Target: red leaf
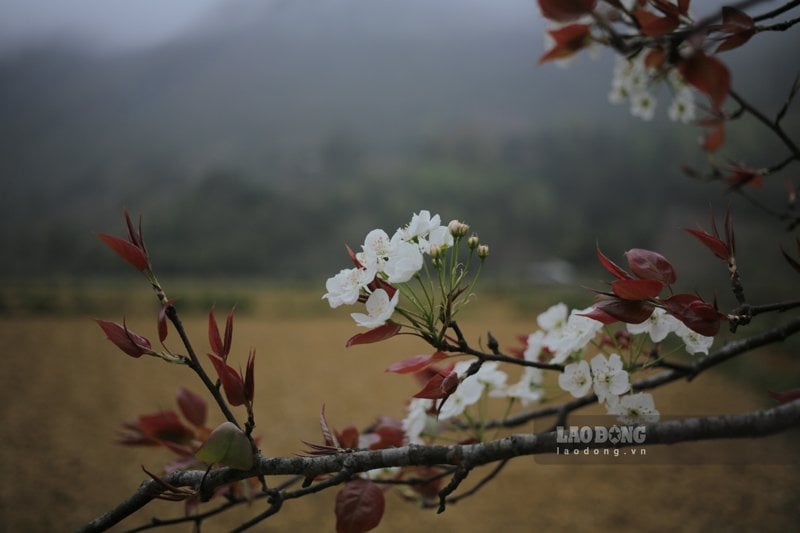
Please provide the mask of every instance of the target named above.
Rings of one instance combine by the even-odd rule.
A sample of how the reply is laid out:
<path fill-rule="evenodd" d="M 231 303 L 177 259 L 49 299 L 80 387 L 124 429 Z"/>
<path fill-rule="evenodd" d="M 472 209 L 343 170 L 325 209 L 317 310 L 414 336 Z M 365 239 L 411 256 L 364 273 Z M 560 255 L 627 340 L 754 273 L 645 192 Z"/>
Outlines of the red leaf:
<path fill-rule="evenodd" d="M 682 322 L 688 327 L 699 334 L 707 336 L 714 336 L 718 333 L 721 323 L 725 316 L 717 311 L 714 306 L 705 302 L 699 296 L 692 294 L 676 294 L 663 301 L 665 308 L 669 313 Z"/>
<path fill-rule="evenodd" d="M 579 316 L 583 316 L 597 321 L 603 324 L 608 325 L 620 321 L 618 319 L 599 308 L 595 307 L 590 311 L 586 313 L 579 314 Z"/>
<path fill-rule="evenodd" d="M 321 410 L 319 419 L 325 445 L 331 447 L 340 448 L 340 445 L 334 432 L 330 428 L 326 418 L 325 411 L 325 406 L 323 403 Z"/>
<path fill-rule="evenodd" d="M 598 257 L 603 267 L 610 273 L 615 277 L 620 280 L 626 279 L 630 279 L 633 277 L 631 275 L 605 256 L 601 251 L 597 243 L 596 248 Z"/>
<path fill-rule="evenodd" d="M 752 168 L 740 163 L 732 168 L 732 173 L 724 178 L 724 179 L 731 184 L 730 189 L 737 189 L 746 185 L 749 185 L 756 188 L 764 187 L 764 171 L 762 170 Z"/>
<path fill-rule="evenodd" d="M 357 449 L 359 446 L 359 440 L 360 434 L 358 429 L 353 426 L 348 426 L 340 432 L 336 432 L 340 447 L 346 449 Z"/>
<path fill-rule="evenodd" d="M 223 387 L 229 404 L 233 406 L 243 405 L 246 400 L 244 384 L 241 376 L 238 371 L 231 367 L 221 358 L 214 354 L 207 354 L 215 368 Z"/>
<path fill-rule="evenodd" d="M 233 327 L 233 318 L 235 310 L 235 306 L 233 306 L 229 312 L 226 319 L 226 324 L 223 342 L 223 358 L 227 358 L 231 348 L 232 343 Z"/>
<path fill-rule="evenodd" d="M 434 354 L 428 355 L 419 355 L 393 364 L 384 371 L 387 372 L 402 374 L 417 372 L 423 369 L 431 364 L 447 357 L 447 354 L 443 352 L 435 352 Z"/>
<path fill-rule="evenodd" d="M 449 366 L 437 372 L 425 385 L 422 390 L 413 396 L 414 398 L 437 399 L 446 398 L 455 391 L 458 385 L 458 375 L 452 371 L 453 365 Z"/>
<path fill-rule="evenodd" d="M 363 333 L 356 334 L 346 342 L 346 347 L 362 344 L 374 343 L 389 339 L 394 336 L 400 331 L 401 327 L 399 324 L 389 322 L 383 325 Z"/>
<path fill-rule="evenodd" d="M 719 238 L 699 229 L 687 228 L 683 229 L 695 237 L 719 258 L 727 261 L 731 255 L 728 246 Z"/>
<path fill-rule="evenodd" d="M 245 378 L 244 382 L 244 386 L 245 398 L 250 402 L 252 402 L 254 398 L 254 371 L 255 349 L 251 349 L 246 368 Z"/>
<path fill-rule="evenodd" d="M 560 59 L 568 57 L 587 46 L 591 43 L 590 32 L 590 26 L 583 24 L 574 24 L 554 30 L 548 31 L 556 43 L 552 48 L 540 57 L 539 64 L 552 60 Z"/>
<path fill-rule="evenodd" d="M 212 352 L 224 359 L 226 358 L 223 354 L 223 345 L 217 323 L 214 314 L 214 308 L 213 305 L 209 313 L 208 322 L 208 332 L 209 344 Z"/>
<path fill-rule="evenodd" d="M 724 144 L 725 138 L 725 131 L 724 122 L 721 120 L 716 120 L 703 139 L 702 146 L 705 151 L 711 153 L 715 152 Z"/>
<path fill-rule="evenodd" d="M 145 436 L 161 441 L 168 441 L 181 444 L 191 440 L 194 436 L 194 432 L 183 424 L 174 411 L 165 411 L 147 415 L 139 416 L 138 427 Z"/>
<path fill-rule="evenodd" d="M 596 4 L 596 0 L 538 0 L 541 12 L 544 17 L 550 20 L 558 22 L 567 22 L 589 13 L 593 10 Z"/>
<path fill-rule="evenodd" d="M 787 403 L 795 400 L 800 399 L 800 389 L 792 389 L 794 390 L 780 391 L 781 392 L 767 391 L 773 398 L 781 403 Z"/>
<path fill-rule="evenodd" d="M 731 81 L 730 74 L 726 66 L 715 57 L 701 52 L 697 52 L 678 64 L 679 71 L 685 81 L 709 96 L 714 108 L 719 109 L 729 93 Z"/>
<path fill-rule="evenodd" d="M 654 48 L 647 52 L 644 59 L 644 63 L 645 67 L 649 70 L 659 70 L 666 60 L 666 52 L 661 48 Z"/>
<path fill-rule="evenodd" d="M 96 322 L 106 334 L 108 339 L 125 353 L 136 358 L 151 351 L 151 345 L 149 340 L 127 329 L 124 319 L 122 326 L 114 322 L 96 319 Z"/>
<path fill-rule="evenodd" d="M 402 422 L 396 419 L 388 417 L 380 417 L 372 432 L 379 436 L 379 440 L 370 444 L 369 449 L 380 449 L 392 447 L 399 447 L 404 444 L 405 432 L 402 426 Z"/>
<path fill-rule="evenodd" d="M 185 388 L 180 388 L 177 393 L 176 400 L 182 414 L 189 422 L 198 427 L 204 427 L 207 415 L 207 404 L 205 400 L 195 393 Z"/>
<path fill-rule="evenodd" d="M 640 300 L 626 300 L 618 298 L 606 296 L 600 296 L 594 307 L 620 321 L 633 324 L 638 324 L 643 322 L 651 316 L 654 309 L 654 305 L 646 301 Z"/>
<path fill-rule="evenodd" d="M 130 264 L 137 270 L 142 272 L 148 268 L 148 260 L 147 256 L 143 250 L 130 242 L 108 234 L 98 234 L 97 236 L 120 257 Z"/>
<path fill-rule="evenodd" d="M 168 335 L 168 325 L 166 313 L 168 307 L 172 305 L 174 301 L 166 300 L 161 306 L 158 314 L 157 323 L 159 337 L 159 341 L 163 344 L 166 339 Z"/>
<path fill-rule="evenodd" d="M 675 30 L 679 26 L 680 22 L 677 15 L 670 14 L 660 17 L 649 11 L 642 9 L 638 9 L 634 11 L 634 16 L 639 24 L 642 34 L 652 37 L 659 37 L 667 34 Z"/>
<path fill-rule="evenodd" d="M 378 526 L 382 518 L 385 507 L 384 492 L 379 486 L 370 480 L 362 479 L 355 479 L 346 483 L 337 495 L 335 504 L 336 526 L 337 533 L 362 533 L 370 530 Z"/>
<path fill-rule="evenodd" d="M 624 280 L 617 280 L 611 284 L 614 294 L 620 298 L 627 300 L 644 300 L 657 297 L 663 289 L 664 285 L 661 281 L 650 279 L 628 279 Z"/>
<path fill-rule="evenodd" d="M 633 273 L 643 279 L 653 280 L 657 280 L 661 282 L 665 285 L 672 285 L 676 280 L 676 275 L 673 267 L 669 261 L 661 254 L 647 250 L 635 248 L 630 250 L 625 253 L 629 266 Z"/>

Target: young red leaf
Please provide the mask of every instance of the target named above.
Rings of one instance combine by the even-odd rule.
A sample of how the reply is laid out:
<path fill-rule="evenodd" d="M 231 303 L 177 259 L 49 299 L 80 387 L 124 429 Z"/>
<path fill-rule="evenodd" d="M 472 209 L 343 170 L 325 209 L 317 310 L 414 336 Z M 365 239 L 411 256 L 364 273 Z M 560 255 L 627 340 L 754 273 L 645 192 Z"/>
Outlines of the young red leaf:
<path fill-rule="evenodd" d="M 673 267 L 669 261 L 661 254 L 648 250 L 634 248 L 624 253 L 631 271 L 642 279 L 657 280 L 661 282 L 665 285 L 672 285 L 676 280 L 676 275 Z"/>
<path fill-rule="evenodd" d="M 714 108 L 719 109 L 729 93 L 731 81 L 730 74 L 726 66 L 715 57 L 701 52 L 696 53 L 682 61 L 678 65 L 679 72 L 687 83 L 691 84 L 698 90 L 709 96 Z"/>
<path fill-rule="evenodd" d="M 321 410 L 319 420 L 324 441 L 325 446 L 337 448 L 340 448 L 340 444 L 336 436 L 335 432 L 331 431 L 330 427 L 327 421 L 325 413 L 325 406 L 323 403 Z"/>
<path fill-rule="evenodd" d="M 254 371 L 255 349 L 251 349 L 246 368 L 244 383 L 244 390 L 246 401 L 252 402 L 254 398 Z"/>
<path fill-rule="evenodd" d="M 654 309 L 654 304 L 641 300 L 626 300 L 618 298 L 606 296 L 601 296 L 595 304 L 595 308 L 620 321 L 633 324 L 638 324 L 643 322 L 651 316 Z"/>
<path fill-rule="evenodd" d="M 732 173 L 723 178 L 730 183 L 730 189 L 737 189 L 747 185 L 757 188 L 764 187 L 764 170 L 751 168 L 743 164 L 734 166 L 732 169 Z"/>
<path fill-rule="evenodd" d="M 220 357 L 214 354 L 207 354 L 215 368 L 221 382 L 229 404 L 233 406 L 243 405 L 246 400 L 244 383 L 241 376 L 238 371 L 231 367 Z"/>
<path fill-rule="evenodd" d="M 340 447 L 346 449 L 355 449 L 359 448 L 359 442 L 360 432 L 355 426 L 348 426 L 340 432 L 336 432 Z"/>
<path fill-rule="evenodd" d="M 223 342 L 223 350 L 222 354 L 223 359 L 227 359 L 227 357 L 230 352 L 232 343 L 233 327 L 233 318 L 235 310 L 235 306 L 233 306 L 229 312 L 226 319 L 226 324 Z"/>
<path fill-rule="evenodd" d="M 120 257 L 126 261 L 138 271 L 142 272 L 148 268 L 148 258 L 143 250 L 130 242 L 108 234 L 98 234 L 97 236 L 111 249 Z"/>
<path fill-rule="evenodd" d="M 380 417 L 373 428 L 372 433 L 378 435 L 378 439 L 369 445 L 369 449 L 382 449 L 392 447 L 398 447 L 403 446 L 405 438 L 405 432 L 403 429 L 401 421 L 390 417 Z"/>
<path fill-rule="evenodd" d="M 644 9 L 638 9 L 634 11 L 634 15 L 640 27 L 642 33 L 650 37 L 660 37 L 674 31 L 679 26 L 680 21 L 677 15 L 670 14 L 660 17 L 653 13 Z"/>
<path fill-rule="evenodd" d="M 702 146 L 703 150 L 711 154 L 721 148 L 725 140 L 725 129 L 723 121 L 720 120 L 715 122 L 702 139 Z"/>
<path fill-rule="evenodd" d="M 596 248 L 598 258 L 605 269 L 615 277 L 620 280 L 625 279 L 630 279 L 633 277 L 631 275 L 608 258 L 603 254 L 599 247 L 597 243 Z"/>
<path fill-rule="evenodd" d="M 787 403 L 795 400 L 800 399 L 800 389 L 792 389 L 794 390 L 780 391 L 781 392 L 768 391 L 769 394 L 776 400 L 781 403 Z"/>
<path fill-rule="evenodd" d="M 400 331 L 401 327 L 399 324 L 389 322 L 383 325 L 363 333 L 357 334 L 350 338 L 346 343 L 346 347 L 362 344 L 374 343 L 389 339 L 394 336 Z"/>
<path fill-rule="evenodd" d="M 95 319 L 96 322 L 106 334 L 108 339 L 125 353 L 136 358 L 151 352 L 151 345 L 149 340 L 127 329 L 124 319 L 122 325 L 109 321 Z"/>
<path fill-rule="evenodd" d="M 539 58 L 539 64 L 549 61 L 566 58 L 574 54 L 587 46 L 591 43 L 590 26 L 583 24 L 574 24 L 554 30 L 548 31 L 555 42 L 554 46 Z"/>
<path fill-rule="evenodd" d="M 729 248 L 721 239 L 702 230 L 690 228 L 685 228 L 683 229 L 695 237 L 715 255 L 719 258 L 727 261 L 731 254 Z"/>
<path fill-rule="evenodd" d="M 657 297 L 663 289 L 664 285 L 661 281 L 650 279 L 628 279 L 624 280 L 618 280 L 610 284 L 615 295 L 624 300 L 644 300 Z"/>
<path fill-rule="evenodd" d="M 182 414 L 189 422 L 198 427 L 204 427 L 207 415 L 207 404 L 205 400 L 197 394 L 185 388 L 180 388 L 177 393 L 176 400 Z"/>
<path fill-rule="evenodd" d="M 544 17 L 555 22 L 568 22 L 589 13 L 595 8 L 596 0 L 538 0 L 541 12 Z"/>
<path fill-rule="evenodd" d="M 168 322 L 166 312 L 167 310 L 174 302 L 170 300 L 166 300 L 161 306 L 159 310 L 157 321 L 158 332 L 159 336 L 159 340 L 162 344 L 166 339 L 168 335 Z"/>
<path fill-rule="evenodd" d="M 446 398 L 455 391 L 458 385 L 458 375 L 452 371 L 453 365 L 452 364 L 434 374 L 421 390 L 413 396 L 414 398 L 437 399 Z"/>
<path fill-rule="evenodd" d="M 212 306 L 209 313 L 208 322 L 208 335 L 210 348 L 213 353 L 225 359 L 227 357 L 223 355 L 223 345 L 222 341 L 214 313 L 214 307 Z"/>
<path fill-rule="evenodd" d="M 385 507 L 384 492 L 378 485 L 368 479 L 353 479 L 345 484 L 337 495 L 335 504 L 336 526 L 337 533 L 364 533 L 378 526 L 382 518 Z"/>
<path fill-rule="evenodd" d="M 168 441 L 182 444 L 191 440 L 194 436 L 194 432 L 183 424 L 177 415 L 174 411 L 165 411 L 146 415 L 139 416 L 138 426 L 143 435 L 159 441 Z"/>
<path fill-rule="evenodd" d="M 660 47 L 649 50 L 646 54 L 644 59 L 644 63 L 645 67 L 649 70 L 657 70 L 661 68 L 664 64 L 666 60 L 666 52 Z"/>
<path fill-rule="evenodd" d="M 719 313 L 715 307 L 705 302 L 699 296 L 692 294 L 676 294 L 663 301 L 665 308 L 669 313 L 682 322 L 688 327 L 699 334 L 707 336 L 714 336 L 718 333 L 722 320 L 725 319 L 725 315 Z"/>
<path fill-rule="evenodd" d="M 447 354 L 443 352 L 435 352 L 434 354 L 428 355 L 418 355 L 393 364 L 388 367 L 384 372 L 389 372 L 401 374 L 412 373 L 417 372 L 425 368 L 431 364 L 447 357 Z"/>
<path fill-rule="evenodd" d="M 606 325 L 612 324 L 620 320 L 597 307 L 593 307 L 589 312 L 581 313 L 578 315 L 593 319 Z"/>

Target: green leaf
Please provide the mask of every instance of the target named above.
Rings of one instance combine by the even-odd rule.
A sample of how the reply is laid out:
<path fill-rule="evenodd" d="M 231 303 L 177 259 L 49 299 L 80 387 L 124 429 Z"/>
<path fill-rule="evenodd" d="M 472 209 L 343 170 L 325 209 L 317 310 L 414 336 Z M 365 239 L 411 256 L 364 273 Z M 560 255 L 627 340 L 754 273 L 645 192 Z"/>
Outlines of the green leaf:
<path fill-rule="evenodd" d="M 249 439 L 237 426 L 227 420 L 214 429 L 200 449 L 195 454 L 196 458 L 210 465 L 219 463 L 229 467 L 241 470 L 250 470 L 253 466 L 253 452 Z"/>

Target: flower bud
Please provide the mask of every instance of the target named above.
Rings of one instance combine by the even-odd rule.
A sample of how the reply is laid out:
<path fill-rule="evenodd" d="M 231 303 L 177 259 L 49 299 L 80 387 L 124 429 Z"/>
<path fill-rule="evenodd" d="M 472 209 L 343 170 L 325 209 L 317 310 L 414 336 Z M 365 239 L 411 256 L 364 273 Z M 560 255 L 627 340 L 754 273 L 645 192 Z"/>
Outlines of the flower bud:
<path fill-rule="evenodd" d="M 477 247 L 477 254 L 480 259 L 485 259 L 489 254 L 489 246 L 484 244 L 482 244 Z"/>
<path fill-rule="evenodd" d="M 429 252 L 430 257 L 434 260 L 438 259 L 440 255 L 441 251 L 440 247 L 436 245 L 430 245 Z"/>
<path fill-rule="evenodd" d="M 466 224 L 457 220 L 453 220 L 448 224 L 448 228 L 451 234 L 455 237 L 462 237 L 466 235 L 469 230 L 469 226 Z"/>
<path fill-rule="evenodd" d="M 477 234 L 473 233 L 472 236 L 467 239 L 467 245 L 469 249 L 474 250 L 478 247 L 479 243 L 479 239 Z"/>

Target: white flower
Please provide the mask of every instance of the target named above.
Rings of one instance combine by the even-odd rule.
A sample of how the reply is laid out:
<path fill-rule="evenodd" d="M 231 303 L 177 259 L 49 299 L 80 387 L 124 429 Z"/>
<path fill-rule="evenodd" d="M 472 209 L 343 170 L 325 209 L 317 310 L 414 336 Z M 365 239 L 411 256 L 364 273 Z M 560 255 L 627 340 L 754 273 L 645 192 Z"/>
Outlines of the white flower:
<path fill-rule="evenodd" d="M 538 327 L 545 331 L 550 331 L 561 327 L 565 324 L 568 317 L 568 307 L 563 303 L 559 303 L 552 306 L 536 318 Z"/>
<path fill-rule="evenodd" d="M 628 373 L 623 369 L 622 360 L 618 354 L 614 353 L 609 356 L 608 360 L 601 354 L 597 354 L 591 361 L 591 369 L 593 376 L 594 391 L 600 402 L 604 402 L 614 396 L 618 396 L 628 391 L 630 387 Z"/>
<path fill-rule="evenodd" d="M 630 333 L 635 335 L 643 333 L 648 333 L 652 342 L 657 343 L 663 341 L 668 334 L 677 330 L 683 324 L 662 308 L 656 307 L 650 317 L 640 324 L 627 324 L 627 328 Z"/>
<path fill-rule="evenodd" d="M 589 364 L 584 359 L 579 362 L 566 365 L 563 373 L 559 375 L 558 380 L 559 386 L 564 390 L 570 392 L 573 396 L 577 398 L 585 396 L 588 392 L 592 385 L 592 378 L 590 372 Z"/>
<path fill-rule="evenodd" d="M 674 121 L 679 121 L 683 123 L 691 123 L 695 118 L 695 103 L 692 91 L 687 87 L 683 87 L 676 92 L 668 111 L 669 118 Z"/>
<path fill-rule="evenodd" d="M 658 421 L 660 414 L 655 407 L 652 395 L 648 393 L 636 393 L 613 399 L 607 403 L 607 412 L 611 415 L 617 415 L 619 421 L 625 424 L 640 424 L 653 423 Z"/>
<path fill-rule="evenodd" d="M 429 399 L 415 398 L 408 405 L 406 418 L 402 421 L 402 427 L 405 433 L 407 441 L 412 444 L 418 444 L 422 443 L 421 434 L 435 431 L 426 431 L 426 429 L 431 429 L 432 425 L 436 424 L 435 418 L 427 413 L 434 406 L 434 401 Z"/>
<path fill-rule="evenodd" d="M 400 230 L 399 231 L 404 241 L 409 241 L 417 237 L 423 237 L 432 231 L 441 226 L 441 220 L 438 214 L 432 217 L 429 211 L 425 210 L 421 210 L 419 214 L 413 214 L 411 221 L 407 227 Z"/>
<path fill-rule="evenodd" d="M 388 276 L 387 281 L 391 283 L 401 283 L 409 281 L 423 266 L 423 257 L 417 245 L 410 243 L 401 241 L 395 242 L 394 237 L 390 246 L 390 251 L 383 266 L 383 272 Z"/>
<path fill-rule="evenodd" d="M 544 347 L 545 331 L 538 330 L 528 336 L 524 353 L 524 359 L 530 361 L 538 361 L 541 351 Z"/>
<path fill-rule="evenodd" d="M 525 406 L 531 403 L 540 401 L 543 396 L 542 382 L 543 380 L 543 374 L 540 369 L 526 366 L 520 380 L 515 384 L 509 386 L 504 389 L 495 389 L 490 394 L 491 397 L 509 397 L 521 400 L 522 405 Z"/>
<path fill-rule="evenodd" d="M 682 339 L 685 345 L 686 351 L 691 354 L 703 353 L 707 355 L 715 337 L 704 336 L 691 329 L 680 321 L 678 326 L 675 331 L 676 335 Z"/>
<path fill-rule="evenodd" d="M 371 329 L 384 325 L 392 315 L 399 299 L 399 291 L 396 292 L 390 301 L 388 294 L 384 289 L 377 289 L 368 298 L 365 305 L 368 314 L 358 313 L 351 313 L 351 317 L 355 320 L 358 325 L 364 327 Z"/>
<path fill-rule="evenodd" d="M 448 397 L 442 405 L 439 414 L 439 419 L 444 420 L 461 414 L 466 407 L 477 402 L 485 390 L 491 391 L 504 388 L 507 377 L 506 373 L 497 369 L 498 363 L 490 362 L 482 365 L 477 373 L 464 379 L 458 386 L 455 392 Z M 472 361 L 463 361 L 456 364 L 453 370 L 460 377 L 464 375 L 472 364 Z"/>
<path fill-rule="evenodd" d="M 363 253 L 359 254 L 358 258 L 365 267 L 369 268 L 373 267 L 382 272 L 383 266 L 389 256 L 392 252 L 392 242 L 384 230 L 376 229 L 369 232 L 365 238 L 364 244 L 362 245 Z"/>
<path fill-rule="evenodd" d="M 656 102 L 655 98 L 647 91 L 640 91 L 631 95 L 631 105 L 630 110 L 631 114 L 647 121 L 651 120 L 653 117 L 655 112 Z"/>
<path fill-rule="evenodd" d="M 328 299 L 331 308 L 335 308 L 343 304 L 350 305 L 354 304 L 358 299 L 361 289 L 364 288 L 374 279 L 375 273 L 374 269 L 351 268 L 353 269 L 344 269 L 334 276 L 328 279 L 326 285 L 327 293 L 321 298 Z"/>
<path fill-rule="evenodd" d="M 434 246 L 438 248 L 448 248 L 452 247 L 454 243 L 454 239 L 452 234 L 447 226 L 440 226 L 430 231 L 427 239 L 428 245 L 425 249 L 426 252 L 430 250 L 430 247 Z"/>
<path fill-rule="evenodd" d="M 602 323 L 581 315 L 590 311 L 591 307 L 583 310 L 572 310 L 566 322 L 562 327 L 553 329 L 546 334 L 543 343 L 554 355 L 550 360 L 554 363 L 560 363 L 566 360 L 571 354 L 584 348 L 589 344 L 603 327 Z"/>

